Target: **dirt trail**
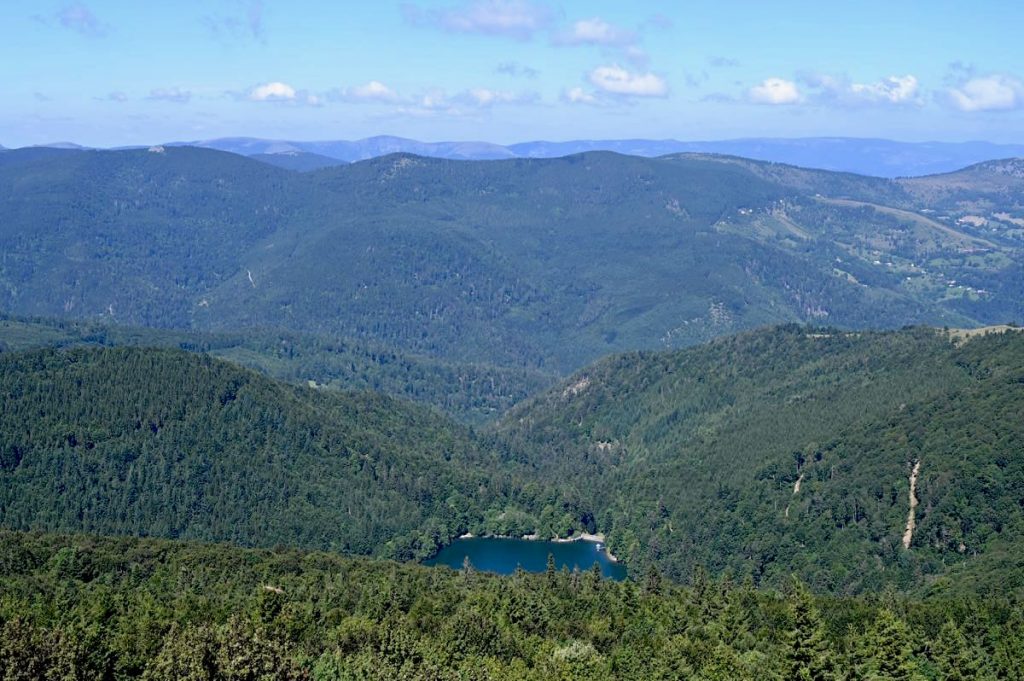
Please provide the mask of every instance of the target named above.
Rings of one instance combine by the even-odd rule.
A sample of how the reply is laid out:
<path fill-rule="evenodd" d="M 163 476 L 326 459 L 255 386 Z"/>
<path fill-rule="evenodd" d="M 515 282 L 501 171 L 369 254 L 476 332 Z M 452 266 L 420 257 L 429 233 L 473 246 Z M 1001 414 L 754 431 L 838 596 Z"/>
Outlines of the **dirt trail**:
<path fill-rule="evenodd" d="M 915 515 L 918 502 L 916 495 L 916 485 L 921 464 L 920 460 L 915 462 L 909 478 L 909 509 L 906 527 L 903 537 L 903 548 L 909 550 L 915 526 Z"/>
<path fill-rule="evenodd" d="M 795 495 L 799 493 L 801 484 L 804 478 L 804 474 L 801 472 L 798 478 L 795 483 L 793 493 Z"/>

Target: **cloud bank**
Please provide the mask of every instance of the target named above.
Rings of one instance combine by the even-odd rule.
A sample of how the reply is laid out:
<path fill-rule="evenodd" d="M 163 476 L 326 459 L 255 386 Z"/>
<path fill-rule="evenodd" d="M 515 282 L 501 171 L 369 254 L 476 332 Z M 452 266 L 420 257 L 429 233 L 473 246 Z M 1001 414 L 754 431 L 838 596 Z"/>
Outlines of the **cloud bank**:
<path fill-rule="evenodd" d="M 986 76 L 972 78 L 947 91 L 948 97 L 953 106 L 963 112 L 1008 111 L 1024 108 L 1024 82 L 1011 76 L 1000 74 L 993 74 Z"/>

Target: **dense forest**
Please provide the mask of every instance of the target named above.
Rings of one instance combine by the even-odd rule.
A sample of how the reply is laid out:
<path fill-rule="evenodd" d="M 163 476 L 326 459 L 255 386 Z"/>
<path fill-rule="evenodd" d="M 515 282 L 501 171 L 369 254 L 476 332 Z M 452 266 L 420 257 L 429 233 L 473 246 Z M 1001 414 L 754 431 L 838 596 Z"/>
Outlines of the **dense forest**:
<path fill-rule="evenodd" d="M 1017 415 L 1024 413 L 1024 334 L 1012 332 L 955 340 L 946 332 L 923 328 L 891 333 L 859 333 L 791 326 L 740 335 L 675 353 L 638 353 L 613 357 L 586 369 L 551 391 L 514 409 L 498 425 L 504 441 L 541 478 L 575 482 L 615 552 L 631 565 L 653 562 L 673 578 L 685 578 L 697 564 L 779 585 L 795 570 L 817 589 L 835 591 L 877 590 L 888 582 L 906 588 L 927 583 L 941 589 L 951 568 L 965 562 L 978 571 L 956 583 L 984 591 L 1022 585 L 1019 566 L 1001 559 L 1024 548 L 1024 460 L 1024 423 Z M 916 524 L 908 549 L 902 545 L 908 516 L 910 476 L 918 462 Z M 985 565 L 1000 566 L 986 577 Z"/>
<path fill-rule="evenodd" d="M 12 681 L 44 679 L 261 680 L 423 679 L 568 679 L 833 680 L 1022 679 L 1020 661 L 1024 656 L 1024 604 L 1015 596 L 910 599 L 891 592 L 862 597 L 815 597 L 798 581 L 777 592 L 695 574 L 688 588 L 670 584 L 652 570 L 636 581 L 608 582 L 592 571 L 494 577 L 468 567 L 460 571 L 281 549 L 270 551 L 195 543 L 0 532 L 0 677 Z"/>
<path fill-rule="evenodd" d="M 478 424 L 494 419 L 513 405 L 549 386 L 556 376 L 527 368 L 461 363 L 396 352 L 362 342 L 290 332 L 223 332 L 219 333 L 118 326 L 92 321 L 23 318 L 0 313 L 0 352 L 52 347 L 91 346 L 165 347 L 203 353 L 255 369 L 273 378 L 330 390 L 361 390 L 372 391 L 431 405 L 465 423 Z"/>
<path fill-rule="evenodd" d="M 407 354 L 567 373 L 611 352 L 682 347 L 747 328 L 788 322 L 823 323 L 862 328 L 920 323 L 966 326 L 1021 318 L 1022 178 L 994 163 L 946 176 L 896 181 L 708 155 L 677 155 L 651 159 L 596 152 L 562 158 L 467 162 L 396 155 L 300 174 L 236 155 L 206 149 L 169 147 L 158 151 L 13 150 L 0 154 L 0 310 L 13 314 L 84 319 L 122 325 L 234 332 L 244 329 L 287 330 L 353 340 Z"/>
<path fill-rule="evenodd" d="M 438 413 L 394 398 L 288 385 L 205 355 L 165 349 L 75 347 L 0 354 L 0 524 L 10 529 L 203 539 L 266 547 L 281 545 L 405 559 L 425 558 L 462 533 L 555 536 L 600 531 L 635 576 L 652 567 L 673 581 L 685 581 L 698 568 L 781 589 L 795 572 L 817 593 L 875 593 L 888 586 L 919 593 L 1020 591 L 1024 586 L 1024 567 L 1017 557 L 1024 546 L 1024 463 L 1017 457 L 1024 444 L 1024 334 L 1012 331 L 970 336 L 925 328 L 873 333 L 793 326 L 751 332 L 678 352 L 624 354 L 600 362 L 511 411 L 496 424 L 474 431 Z M 906 537 L 913 477 L 914 527 Z"/>
<path fill-rule="evenodd" d="M 328 392 L 286 385 L 225 362 L 181 351 L 126 348 L 74 348 L 0 355 L 0 523 L 12 528 L 222 540 L 245 545 L 291 545 L 406 558 L 422 557 L 467 529 L 468 523 L 519 494 L 520 487 L 503 474 L 499 459 L 477 443 L 469 430 L 432 411 L 372 393 Z"/>

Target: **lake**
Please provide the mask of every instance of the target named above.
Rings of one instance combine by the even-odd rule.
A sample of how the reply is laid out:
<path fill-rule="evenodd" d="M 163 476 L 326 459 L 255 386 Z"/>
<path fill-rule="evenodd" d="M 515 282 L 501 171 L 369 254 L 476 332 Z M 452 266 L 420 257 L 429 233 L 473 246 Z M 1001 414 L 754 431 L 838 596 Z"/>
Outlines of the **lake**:
<path fill-rule="evenodd" d="M 571 570 L 577 566 L 582 572 L 590 569 L 595 561 L 599 563 L 604 577 L 619 581 L 625 579 L 627 571 L 623 564 L 611 561 L 603 550 L 598 550 L 598 542 L 586 541 L 560 542 L 529 540 L 510 538 L 474 537 L 458 539 L 444 548 L 434 557 L 425 561 L 425 565 L 445 565 L 459 570 L 467 556 L 476 570 L 508 575 L 513 574 L 519 565 L 527 572 L 541 573 L 546 571 L 548 554 L 553 555 L 559 570 L 564 566 Z"/>

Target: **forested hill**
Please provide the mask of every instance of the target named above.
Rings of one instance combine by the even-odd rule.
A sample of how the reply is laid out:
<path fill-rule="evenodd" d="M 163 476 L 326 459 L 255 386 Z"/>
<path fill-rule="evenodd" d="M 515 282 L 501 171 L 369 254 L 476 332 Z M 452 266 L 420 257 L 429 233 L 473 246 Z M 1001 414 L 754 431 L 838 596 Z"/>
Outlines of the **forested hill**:
<path fill-rule="evenodd" d="M 426 409 L 369 393 L 342 393 L 292 387 L 210 357 L 169 350 L 75 348 L 0 355 L 0 524 L 8 528 L 90 532 L 230 541 L 238 544 L 303 546 L 406 558 L 427 555 L 515 492 L 494 457 L 478 445 L 467 430 Z"/>
<path fill-rule="evenodd" d="M 650 159 L 595 152 L 561 158 L 466 162 L 397 155 L 299 174 L 239 156 L 205 149 L 163 147 L 128 151 L 17 149 L 0 155 L 0 311 L 23 315 L 101 319 L 114 324 L 233 331 L 243 328 L 290 329 L 382 344 L 390 349 L 466 361 L 572 370 L 613 351 L 680 347 L 762 324 L 799 321 L 858 327 L 929 323 L 962 326 L 1022 318 L 1023 179 L 990 164 L 964 175 L 894 181 L 716 156 L 679 155 Z"/>
<path fill-rule="evenodd" d="M 83 320 L 22 318 L 0 313 L 0 352 L 14 352 L 47 347 L 102 346 L 164 347 L 204 353 L 258 370 L 273 378 L 297 384 L 331 390 L 369 390 L 430 405 L 465 423 L 478 424 L 492 420 L 516 403 L 550 385 L 556 379 L 553 375 L 521 367 L 498 367 L 485 364 L 463 363 L 400 353 L 363 342 L 284 331 L 211 332 L 119 326 Z"/>
<path fill-rule="evenodd" d="M 1022 589 L 1024 580 L 1024 422 L 1024 333 L 1014 331 L 968 338 L 926 328 L 887 333 L 855 333 L 792 326 L 741 335 L 675 353 L 627 354 L 606 359 L 508 414 L 498 428 L 511 450 L 541 478 L 575 483 L 615 552 L 632 567 L 654 562 L 674 578 L 686 578 L 698 564 L 776 584 L 795 571 L 820 590 L 877 590 L 887 583 L 902 587 Z M 916 469 L 914 528 L 907 536 L 911 477 Z"/>

